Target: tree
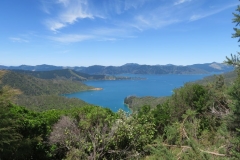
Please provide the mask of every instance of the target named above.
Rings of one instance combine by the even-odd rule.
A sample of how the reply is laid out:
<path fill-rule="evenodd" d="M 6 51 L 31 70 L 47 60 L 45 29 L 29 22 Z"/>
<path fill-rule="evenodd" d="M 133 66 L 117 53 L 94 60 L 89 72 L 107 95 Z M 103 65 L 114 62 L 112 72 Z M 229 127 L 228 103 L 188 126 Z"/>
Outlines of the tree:
<path fill-rule="evenodd" d="M 234 83 L 230 88 L 229 90 L 229 94 L 231 97 L 232 102 L 231 107 L 232 107 L 231 109 L 233 113 L 232 113 L 230 125 L 229 125 L 231 130 L 235 130 L 238 128 L 240 128 L 240 125 L 237 123 L 240 122 L 240 118 L 238 118 L 240 114 L 240 97 L 239 99 L 240 93 L 240 56 L 240 52 L 238 52 L 238 55 L 232 55 L 231 53 L 231 58 L 225 57 L 228 59 L 224 62 L 226 63 L 233 66 L 237 67 L 238 76 Z M 233 13 L 234 17 L 233 19 L 233 23 L 236 23 L 236 27 L 234 29 L 235 33 L 233 35 L 232 33 L 232 38 L 239 38 L 238 42 L 240 42 L 240 29 L 238 28 L 237 28 L 240 24 L 240 6 L 239 4 L 236 10 L 236 13 Z"/>
<path fill-rule="evenodd" d="M 231 58 L 226 57 L 227 60 L 224 62 L 227 64 L 235 66 L 237 70 L 238 76 L 234 83 L 229 89 L 229 93 L 231 100 L 231 106 L 232 115 L 231 113 L 228 119 L 229 120 L 228 127 L 233 135 L 234 135 L 234 139 L 233 137 L 232 141 L 233 146 L 231 151 L 232 152 L 232 156 L 239 160 L 240 156 L 240 124 L 239 126 L 240 120 L 240 75 L 240 53 L 239 51 L 237 55 L 232 55 L 231 53 Z M 238 41 L 239 43 L 240 41 L 240 29 L 238 28 L 237 28 L 240 24 L 240 6 L 239 4 L 236 10 L 236 13 L 233 13 L 234 17 L 233 19 L 233 23 L 236 23 L 236 27 L 234 29 L 234 34 L 232 34 L 232 38 L 239 38 Z"/>
<path fill-rule="evenodd" d="M 236 13 L 233 13 L 234 17 L 233 19 L 233 23 L 236 23 L 236 27 L 234 28 L 233 28 L 235 32 L 232 34 L 232 38 L 239 38 L 238 42 L 240 42 L 240 29 L 238 28 L 237 28 L 240 24 L 240 5 L 239 5 L 236 10 Z M 231 54 L 231 58 L 227 57 L 225 58 L 228 60 L 224 61 L 224 62 L 229 65 L 232 65 L 236 67 L 240 67 L 240 52 L 238 52 L 237 55 L 235 55 Z"/>
<path fill-rule="evenodd" d="M 7 86 L 3 87 L 0 87 L 0 133 L 0 159 L 5 159 L 7 156 L 9 159 L 9 154 L 13 153 L 13 151 L 17 148 L 17 144 L 21 141 L 22 137 L 17 131 L 18 124 L 17 124 L 15 120 L 18 117 L 16 117 L 12 114 L 10 110 L 12 105 L 11 106 L 10 102 L 14 96 L 15 95 L 19 93 L 18 91 L 11 88 Z M 0 79 L 6 72 L 7 71 L 0 70 Z"/>

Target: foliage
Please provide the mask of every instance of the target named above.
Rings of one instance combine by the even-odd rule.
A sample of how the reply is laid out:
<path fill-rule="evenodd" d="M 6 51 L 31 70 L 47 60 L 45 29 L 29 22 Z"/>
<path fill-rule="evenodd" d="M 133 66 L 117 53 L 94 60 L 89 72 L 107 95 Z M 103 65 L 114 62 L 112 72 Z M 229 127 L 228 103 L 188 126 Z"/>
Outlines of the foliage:
<path fill-rule="evenodd" d="M 21 106 L 25 106 L 27 108 L 36 111 L 44 111 L 54 109 L 69 109 L 77 107 L 81 107 L 89 105 L 89 104 L 82 100 L 75 98 L 67 98 L 63 96 L 53 95 L 45 95 L 33 96 L 19 95 L 15 101 L 14 99 L 14 103 Z"/>
<path fill-rule="evenodd" d="M 226 57 L 227 61 L 226 59 L 225 63 L 235 66 L 237 71 L 237 78 L 232 86 L 229 88 L 228 93 L 230 96 L 230 105 L 231 113 L 228 117 L 228 127 L 231 132 L 231 134 L 234 138 L 231 140 L 232 144 L 232 147 L 231 154 L 234 158 L 239 159 L 240 157 L 240 153 L 239 155 L 240 149 L 239 145 L 240 143 L 240 131 L 239 133 L 240 125 L 239 126 L 240 118 L 239 119 L 240 112 L 240 97 L 239 99 L 240 91 L 240 70 L 239 65 L 240 67 L 240 62 L 239 57 L 240 53 L 238 51 L 238 55 L 232 55 L 231 53 L 231 58 Z M 232 37 L 235 38 L 239 38 L 240 36 L 240 29 L 238 28 L 240 21 L 240 6 L 238 6 L 236 10 L 236 13 L 233 13 L 234 16 L 233 23 L 236 23 L 236 28 L 234 28 L 234 33 Z"/>
<path fill-rule="evenodd" d="M 130 109 L 134 112 L 135 112 L 139 111 L 142 106 L 147 105 L 151 106 L 153 108 L 157 106 L 158 104 L 162 104 L 163 102 L 167 100 L 167 97 L 153 97 L 149 96 L 143 97 L 129 96 L 124 99 L 124 103 L 127 104 Z"/>
<path fill-rule="evenodd" d="M 7 159 L 12 152 L 17 148 L 19 143 L 22 139 L 22 135 L 18 133 L 17 128 L 19 126 L 16 122 L 15 120 L 17 117 L 13 114 L 10 112 L 9 108 L 12 107 L 8 104 L 9 105 L 2 105 L 1 103 L 0 108 L 0 120 L 1 118 L 0 125 L 0 159 Z"/>
<path fill-rule="evenodd" d="M 172 111 L 171 116 L 172 114 L 172 121 L 182 120 L 182 115 L 189 109 L 196 110 L 199 117 L 205 112 L 207 111 L 207 102 L 209 99 L 209 94 L 206 87 L 203 86 L 198 84 L 185 84 L 184 87 L 174 90 L 174 92 L 172 96 L 171 95 L 171 99 L 168 104 Z"/>
<path fill-rule="evenodd" d="M 238 38 L 240 37 L 240 29 L 238 28 L 237 27 L 239 26 L 240 22 L 240 6 L 238 6 L 236 10 L 236 13 L 233 13 L 234 17 L 233 19 L 233 23 L 237 24 L 236 25 L 236 26 L 234 29 L 234 33 L 232 34 L 232 38 Z M 239 57 L 240 53 L 238 51 L 237 55 L 235 55 L 231 54 L 231 58 L 227 57 L 226 56 L 226 60 L 225 63 L 229 65 L 234 65 L 232 66 L 239 67 L 240 65 L 240 61 Z M 239 38 L 238 42 L 240 41 L 240 40 Z"/>
<path fill-rule="evenodd" d="M 157 159 L 156 156 L 160 156 L 163 159 L 227 159 L 228 150 L 229 142 L 226 140 L 230 137 L 227 133 L 226 126 L 222 125 L 217 131 L 213 132 L 206 130 L 202 131 L 199 135 L 199 130 L 201 122 L 200 119 L 196 118 L 196 112 L 192 110 L 187 110 L 186 113 L 182 116 L 183 120 L 181 121 L 175 122 L 165 127 L 165 133 L 155 140 L 155 143 L 149 145 L 149 149 L 151 150 L 152 154 L 150 159 Z"/>
<path fill-rule="evenodd" d="M 13 114 L 12 114 L 10 110 L 11 106 L 10 101 L 13 100 L 14 95 L 19 94 L 19 91 L 13 89 L 7 86 L 3 86 L 5 87 L 0 88 L 0 120 L 1 118 L 0 125 L 0 159 L 8 157 L 7 155 L 12 153 L 17 147 L 18 143 L 21 141 L 22 137 L 17 131 L 18 124 L 13 120 L 17 118 L 18 117 Z M 5 71 L 0 71 L 0 79 L 5 73 Z"/>
<path fill-rule="evenodd" d="M 162 104 L 157 105 L 156 108 L 152 109 L 151 113 L 153 118 L 153 121 L 155 125 L 158 132 L 158 134 L 163 134 L 164 132 L 164 128 L 169 124 L 171 117 L 171 108 L 169 108 L 168 104 L 169 102 L 168 101 Z"/>
<path fill-rule="evenodd" d="M 71 115 L 62 117 L 53 127 L 53 131 L 51 133 L 49 137 L 49 144 L 56 146 L 52 153 L 54 157 L 70 159 L 74 158 L 77 159 L 111 159 L 134 158 L 144 155 L 144 151 L 143 147 L 152 141 L 154 137 L 155 132 L 154 125 L 151 121 L 150 117 L 145 115 L 139 116 L 138 115 L 130 116 L 126 115 L 122 110 L 116 114 L 112 113 L 109 109 L 105 109 L 97 107 L 84 107 L 77 109 L 76 113 L 73 109 Z"/>

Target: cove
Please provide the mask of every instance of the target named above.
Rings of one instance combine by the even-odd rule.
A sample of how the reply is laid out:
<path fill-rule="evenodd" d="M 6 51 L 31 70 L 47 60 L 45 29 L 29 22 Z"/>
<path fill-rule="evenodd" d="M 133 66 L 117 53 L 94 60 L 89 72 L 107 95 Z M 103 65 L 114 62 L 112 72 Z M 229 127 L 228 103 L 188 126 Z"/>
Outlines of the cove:
<path fill-rule="evenodd" d="M 176 75 L 172 74 L 160 75 L 140 75 L 126 74 L 122 74 L 118 76 L 140 77 L 145 79 L 143 80 L 109 80 L 87 81 L 83 82 L 87 85 L 92 86 L 98 88 L 103 88 L 103 90 L 94 91 L 96 90 L 79 92 L 63 95 L 70 98 L 78 98 L 83 100 L 87 102 L 98 106 L 110 108 L 112 111 L 116 112 L 121 109 L 127 112 L 130 112 L 129 108 L 124 104 L 124 98 L 128 96 L 152 96 L 156 97 L 165 96 L 170 96 L 173 90 L 182 86 L 187 82 L 194 81 L 201 79 L 209 75 L 210 74 L 190 75 Z"/>

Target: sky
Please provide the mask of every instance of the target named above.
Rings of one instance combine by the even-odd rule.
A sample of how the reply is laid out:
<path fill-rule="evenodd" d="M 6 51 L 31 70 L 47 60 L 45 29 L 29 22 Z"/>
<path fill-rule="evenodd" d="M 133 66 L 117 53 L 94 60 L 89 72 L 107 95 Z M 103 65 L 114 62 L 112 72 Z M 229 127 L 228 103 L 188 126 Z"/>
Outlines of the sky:
<path fill-rule="evenodd" d="M 222 62 L 232 53 L 236 54 L 239 49 L 238 39 L 231 38 L 233 30 L 236 24 L 232 23 L 233 14 L 240 3 L 238 0 L 0 0 L 0 65 L 12 66 L 25 65 L 37 65 L 46 64 L 60 66 L 89 66 L 93 65 L 116 66 L 120 66 L 129 63 L 134 63 L 152 65 L 163 65 L 168 64 L 183 65 L 187 65 L 199 63 Z"/>

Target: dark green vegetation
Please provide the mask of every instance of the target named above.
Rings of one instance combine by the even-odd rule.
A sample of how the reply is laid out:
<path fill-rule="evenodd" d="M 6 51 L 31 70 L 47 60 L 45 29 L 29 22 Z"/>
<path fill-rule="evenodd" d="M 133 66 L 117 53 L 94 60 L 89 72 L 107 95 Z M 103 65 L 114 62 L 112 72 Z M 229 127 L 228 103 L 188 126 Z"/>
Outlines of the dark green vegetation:
<path fill-rule="evenodd" d="M 4 66 L 0 66 L 0 69 L 11 69 L 11 70 L 15 69 L 22 70 L 40 71 L 61 70 L 65 68 L 81 72 L 80 74 L 83 75 L 83 73 L 87 74 L 96 75 L 104 75 L 109 74 L 111 75 L 127 73 L 136 74 L 203 74 L 217 72 L 225 72 L 232 71 L 233 67 L 232 66 L 228 66 L 224 64 L 213 62 L 214 63 L 198 64 L 191 65 L 185 66 L 178 66 L 169 64 L 167 65 L 141 65 L 133 63 L 129 63 L 121 66 L 103 66 L 97 65 L 86 67 L 63 67 L 47 65 L 29 66 L 24 65 L 15 67 L 11 66 L 10 67 Z"/>
<path fill-rule="evenodd" d="M 164 159 L 215 160 L 240 159 L 240 62 L 237 56 L 233 56 L 227 59 L 227 64 L 233 64 L 236 66 L 237 78 L 226 86 L 224 76 L 217 76 L 214 81 L 205 85 L 193 83 L 189 83 L 178 89 L 174 90 L 173 95 L 163 102 L 155 106 L 144 105 L 131 115 L 127 115 L 122 110 L 115 114 L 109 109 L 93 106 L 74 107 L 70 109 L 54 109 L 41 112 L 32 111 L 24 107 L 18 106 L 12 103 L 14 96 L 21 94 L 21 92 L 12 86 L 1 85 L 0 90 L 0 159 L 17 159 L 21 160 L 32 159 L 65 159 L 69 160 L 86 159 L 94 160 L 99 159 L 142 159 L 151 160 Z M 240 19 L 236 13 L 234 21 L 239 25 Z M 6 72 L 0 72 L 0 76 L 3 82 Z M 236 32 L 235 37 L 240 37 L 239 30 L 235 29 Z M 236 11 L 240 12 L 240 6 Z"/>
<path fill-rule="evenodd" d="M 147 105 L 151 107 L 152 108 L 153 108 L 159 104 L 161 104 L 167 100 L 169 98 L 167 97 L 157 97 L 147 96 L 143 97 L 129 96 L 124 99 L 124 103 L 133 111 L 131 112 L 136 112 L 142 108 L 140 107 Z"/>

